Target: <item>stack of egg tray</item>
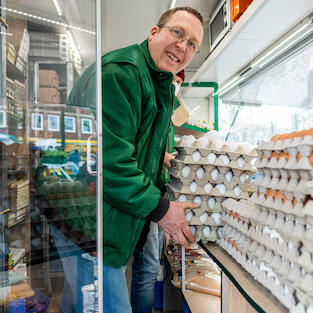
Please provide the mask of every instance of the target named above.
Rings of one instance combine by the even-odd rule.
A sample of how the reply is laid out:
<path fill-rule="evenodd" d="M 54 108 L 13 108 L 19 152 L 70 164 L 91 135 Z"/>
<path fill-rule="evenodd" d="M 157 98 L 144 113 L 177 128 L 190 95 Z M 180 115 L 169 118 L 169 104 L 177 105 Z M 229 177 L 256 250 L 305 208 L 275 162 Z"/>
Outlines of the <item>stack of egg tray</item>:
<path fill-rule="evenodd" d="M 197 241 L 202 240 L 203 242 L 216 241 L 218 234 L 218 229 L 222 226 L 221 219 L 221 203 L 225 198 L 248 199 L 248 190 L 252 187 L 250 180 L 255 171 L 250 163 L 257 155 L 255 151 L 247 153 L 238 145 L 234 151 L 231 151 L 230 146 L 225 144 L 218 149 L 213 141 L 207 142 L 201 140 L 196 140 L 188 147 L 186 141 L 183 137 L 175 147 L 178 153 L 172 164 L 170 171 L 172 178 L 167 190 L 170 200 L 187 201 L 197 203 L 199 208 L 185 211 L 186 219 Z"/>
<path fill-rule="evenodd" d="M 284 140 L 265 142 L 261 143 L 257 150 L 259 158 L 256 163 L 258 170 L 258 175 L 254 183 L 256 191 L 250 199 L 253 203 L 229 200 L 223 203 L 223 209 L 222 220 L 227 224 L 221 232 L 221 238 L 218 243 L 227 251 L 248 271 L 277 297 L 281 303 L 287 307 L 291 313 L 313 313 L 313 182 L 313 164 L 312 160 L 313 138 L 310 134 L 302 137 L 289 138 Z"/>

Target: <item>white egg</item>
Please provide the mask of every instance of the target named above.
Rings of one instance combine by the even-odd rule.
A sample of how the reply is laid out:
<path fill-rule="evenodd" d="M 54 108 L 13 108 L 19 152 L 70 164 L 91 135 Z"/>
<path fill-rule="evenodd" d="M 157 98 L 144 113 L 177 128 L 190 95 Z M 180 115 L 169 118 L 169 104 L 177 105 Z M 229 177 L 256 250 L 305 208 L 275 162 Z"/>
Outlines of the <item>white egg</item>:
<path fill-rule="evenodd" d="M 185 179 L 186 178 L 189 176 L 190 172 L 191 171 L 190 166 L 186 165 L 188 166 L 184 166 L 182 169 L 182 175 Z"/>
<path fill-rule="evenodd" d="M 219 238 L 222 238 L 223 237 L 222 233 L 223 231 L 223 227 L 218 227 L 217 231 Z"/>
<path fill-rule="evenodd" d="M 204 186 L 204 189 L 207 194 L 211 193 L 212 189 L 212 184 L 208 182 L 208 184 L 207 182 Z"/>
<path fill-rule="evenodd" d="M 227 143 L 230 151 L 233 152 L 236 150 L 238 145 L 237 144 L 237 143 L 230 141 L 227 142 Z"/>
<path fill-rule="evenodd" d="M 208 132 L 204 135 L 207 139 L 208 138 L 209 141 L 214 141 L 219 139 L 219 134 L 216 130 L 212 130 Z"/>
<path fill-rule="evenodd" d="M 217 168 L 214 168 L 211 173 L 211 177 L 214 182 L 218 177 L 220 172 L 219 171 Z"/>
<path fill-rule="evenodd" d="M 202 148 L 206 148 L 209 142 L 208 138 L 207 138 L 204 136 L 203 136 L 198 139 L 198 140 Z"/>
<path fill-rule="evenodd" d="M 190 183 L 189 188 L 192 193 L 196 192 L 196 191 L 198 187 L 198 183 L 194 181 Z"/>
<path fill-rule="evenodd" d="M 190 222 L 193 216 L 194 216 L 192 211 L 189 211 L 185 216 L 187 222 Z"/>
<path fill-rule="evenodd" d="M 199 162 L 201 158 L 201 155 L 199 151 L 195 151 L 192 155 L 193 161 L 195 162 Z"/>
<path fill-rule="evenodd" d="M 203 167 L 199 167 L 196 172 L 197 177 L 200 179 L 202 179 L 204 177 L 205 171 Z"/>
<path fill-rule="evenodd" d="M 216 159 L 216 153 L 215 155 L 212 151 L 207 157 L 208 162 L 210 163 L 214 163 Z"/>
<path fill-rule="evenodd" d="M 211 228 L 209 226 L 205 226 L 202 231 L 203 237 L 207 239 L 208 238 L 209 238 L 211 232 Z"/>
<path fill-rule="evenodd" d="M 199 196 L 196 196 L 193 200 L 193 202 L 199 205 L 200 207 L 202 200 L 203 199 Z"/>
<path fill-rule="evenodd" d="M 178 199 L 179 202 L 186 202 L 187 200 L 187 196 L 183 194 L 179 196 Z"/>
<path fill-rule="evenodd" d="M 244 159 L 241 157 L 240 156 L 237 160 L 237 163 L 240 168 L 243 168 L 244 167 L 246 163 Z"/>
<path fill-rule="evenodd" d="M 216 204 L 216 199 L 213 197 L 211 197 L 208 201 L 208 205 L 210 209 L 214 209 Z"/>
<path fill-rule="evenodd" d="M 239 196 L 240 195 L 242 191 L 239 185 L 236 185 L 233 189 L 234 194 L 237 196 Z"/>
<path fill-rule="evenodd" d="M 221 224 L 221 214 L 219 213 L 212 213 L 211 216 L 213 219 L 216 225 L 217 223 L 217 225 Z"/>
<path fill-rule="evenodd" d="M 188 135 L 186 138 L 186 143 L 188 147 L 192 147 L 193 144 L 195 140 L 195 137 L 192 135 Z"/>
<path fill-rule="evenodd" d="M 196 226 L 189 226 L 190 229 L 192 234 L 193 234 L 193 237 L 195 235 L 196 231 Z"/>
<path fill-rule="evenodd" d="M 243 174 L 241 174 L 239 178 L 240 178 L 240 181 L 243 185 L 245 183 L 248 177 L 244 172 Z"/>
<path fill-rule="evenodd" d="M 247 155 L 252 149 L 252 146 L 250 144 L 246 143 L 240 143 L 239 145 L 243 150 Z"/>
<path fill-rule="evenodd" d="M 218 157 L 221 161 L 222 159 L 222 161 L 225 165 L 229 165 L 230 161 L 230 159 L 228 155 L 222 154 Z"/>
<path fill-rule="evenodd" d="M 231 170 L 229 171 L 225 174 L 225 178 L 227 182 L 231 182 L 232 178 L 233 180 L 233 176 L 234 176 L 232 171 Z"/>
<path fill-rule="evenodd" d="M 227 189 L 225 185 L 226 184 L 217 184 L 216 187 L 223 196 L 225 194 Z"/>
<path fill-rule="evenodd" d="M 204 212 L 199 218 L 201 224 L 205 223 L 205 221 L 206 221 L 208 217 L 208 213 L 206 212 Z"/>

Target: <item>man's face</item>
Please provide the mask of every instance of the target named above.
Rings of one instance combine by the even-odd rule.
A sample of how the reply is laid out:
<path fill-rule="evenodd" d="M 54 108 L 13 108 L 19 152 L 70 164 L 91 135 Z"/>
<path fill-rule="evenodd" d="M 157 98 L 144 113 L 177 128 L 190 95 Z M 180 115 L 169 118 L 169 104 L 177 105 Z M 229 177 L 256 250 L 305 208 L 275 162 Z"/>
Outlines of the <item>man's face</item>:
<path fill-rule="evenodd" d="M 168 28 L 165 27 L 161 28 L 154 26 L 151 31 L 148 40 L 149 52 L 157 68 L 161 70 L 171 72 L 174 74 L 178 72 L 187 66 L 191 60 L 194 54 L 191 50 L 187 48 L 187 40 L 180 43 L 172 36 Z M 198 46 L 201 44 L 203 35 L 203 28 L 199 19 L 193 14 L 187 11 L 177 11 L 169 18 L 165 25 L 179 30 L 183 32 L 188 40 L 193 40 Z"/>

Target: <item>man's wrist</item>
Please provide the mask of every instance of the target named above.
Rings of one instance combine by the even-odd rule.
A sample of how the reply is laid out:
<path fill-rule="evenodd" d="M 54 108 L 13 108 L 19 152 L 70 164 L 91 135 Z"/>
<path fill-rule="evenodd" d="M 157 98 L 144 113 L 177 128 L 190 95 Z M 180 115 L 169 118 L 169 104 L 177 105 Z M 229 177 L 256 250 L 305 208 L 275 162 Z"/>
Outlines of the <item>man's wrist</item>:
<path fill-rule="evenodd" d="M 154 210 L 145 218 L 154 222 L 158 222 L 159 220 L 163 218 L 163 217 L 167 212 L 169 208 L 170 204 L 170 202 L 167 198 L 163 197 L 161 197 L 158 204 Z"/>

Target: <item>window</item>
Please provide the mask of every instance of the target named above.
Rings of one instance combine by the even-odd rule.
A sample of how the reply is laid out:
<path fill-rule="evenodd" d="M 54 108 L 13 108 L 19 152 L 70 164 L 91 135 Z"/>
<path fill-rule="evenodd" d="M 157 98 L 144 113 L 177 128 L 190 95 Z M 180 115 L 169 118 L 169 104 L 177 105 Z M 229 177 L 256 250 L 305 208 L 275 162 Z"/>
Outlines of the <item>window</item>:
<path fill-rule="evenodd" d="M 64 117 L 64 124 L 65 132 L 69 132 L 74 133 L 76 132 L 76 127 L 75 118 L 73 117 Z"/>
<path fill-rule="evenodd" d="M 88 134 L 92 133 L 92 121 L 89 119 L 84 119 L 80 120 L 82 121 L 82 133 L 84 133 Z"/>
<path fill-rule="evenodd" d="M 33 113 L 32 114 L 32 129 L 35 130 L 43 130 L 43 114 Z"/>
<path fill-rule="evenodd" d="M 8 126 L 5 124 L 7 124 L 6 117 L 6 112 L 4 110 L 0 110 L 0 127 L 4 127 Z"/>
<path fill-rule="evenodd" d="M 59 120 L 59 116 L 55 115 L 48 115 L 48 130 L 51 131 L 59 131 L 60 129 Z"/>

